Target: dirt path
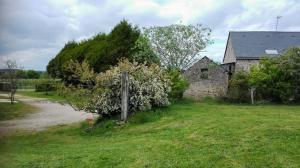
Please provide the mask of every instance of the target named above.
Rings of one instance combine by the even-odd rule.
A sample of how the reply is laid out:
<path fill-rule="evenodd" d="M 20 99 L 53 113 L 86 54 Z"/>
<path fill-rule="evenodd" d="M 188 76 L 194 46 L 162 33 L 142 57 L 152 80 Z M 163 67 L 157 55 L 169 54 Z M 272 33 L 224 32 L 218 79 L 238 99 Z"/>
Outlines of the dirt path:
<path fill-rule="evenodd" d="M 31 130 L 38 131 L 43 130 L 51 126 L 66 124 L 82 121 L 89 117 L 92 117 L 92 114 L 87 113 L 83 111 L 75 111 L 72 107 L 68 105 L 64 105 L 57 103 L 51 102 L 44 99 L 24 98 L 19 99 L 19 100 L 37 107 L 39 109 L 37 112 L 29 114 L 23 118 L 4 121 L 0 121 L 0 134 L 5 134 L 13 132 L 16 130 L 24 130 L 33 131 Z"/>

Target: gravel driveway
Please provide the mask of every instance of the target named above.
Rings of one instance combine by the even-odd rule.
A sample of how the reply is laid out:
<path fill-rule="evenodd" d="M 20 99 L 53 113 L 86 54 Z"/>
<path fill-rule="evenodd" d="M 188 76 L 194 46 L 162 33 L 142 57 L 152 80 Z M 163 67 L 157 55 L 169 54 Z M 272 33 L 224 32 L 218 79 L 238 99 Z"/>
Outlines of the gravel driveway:
<path fill-rule="evenodd" d="M 39 109 L 37 112 L 29 114 L 23 118 L 4 121 L 0 121 L 0 134 L 4 134 L 13 132 L 16 130 L 20 130 L 38 131 L 46 129 L 48 127 L 57 125 L 68 124 L 85 120 L 86 118 L 95 117 L 91 114 L 83 111 L 75 111 L 72 107 L 68 105 L 64 105 L 56 103 L 41 99 L 29 98 L 23 98 L 19 100 L 37 107 Z"/>

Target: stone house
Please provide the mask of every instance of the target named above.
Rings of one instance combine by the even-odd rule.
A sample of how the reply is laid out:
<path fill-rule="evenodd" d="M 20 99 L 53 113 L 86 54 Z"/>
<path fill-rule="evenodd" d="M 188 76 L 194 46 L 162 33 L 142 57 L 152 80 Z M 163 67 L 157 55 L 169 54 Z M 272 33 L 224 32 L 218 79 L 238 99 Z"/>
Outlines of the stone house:
<path fill-rule="evenodd" d="M 197 99 L 200 99 L 206 96 L 221 96 L 226 95 L 228 88 L 228 82 L 233 73 L 243 70 L 245 71 L 249 71 L 251 66 L 259 63 L 259 59 L 263 56 L 269 56 L 271 57 L 278 56 L 283 53 L 290 47 L 300 47 L 300 32 L 290 32 L 268 31 L 231 31 L 228 36 L 227 42 L 222 64 L 217 64 L 207 57 L 204 57 L 184 72 L 184 75 L 190 83 L 190 87 L 185 91 L 184 96 L 187 97 L 193 97 Z"/>
<path fill-rule="evenodd" d="M 252 65 L 258 64 L 259 60 L 262 56 L 277 56 L 284 53 L 287 48 L 294 47 L 300 47 L 300 32 L 290 32 L 268 31 L 233 31 L 229 33 L 227 43 L 223 60 L 223 64 L 234 63 L 235 65 L 235 71 L 241 71 L 239 70 L 249 71 Z"/>

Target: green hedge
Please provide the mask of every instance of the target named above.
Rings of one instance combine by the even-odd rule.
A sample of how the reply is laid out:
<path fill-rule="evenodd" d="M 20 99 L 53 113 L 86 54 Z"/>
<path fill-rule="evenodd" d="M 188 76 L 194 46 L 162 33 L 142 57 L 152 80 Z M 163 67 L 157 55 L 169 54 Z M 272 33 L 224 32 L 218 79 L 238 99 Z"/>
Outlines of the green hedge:
<path fill-rule="evenodd" d="M 10 84 L 7 82 L 0 82 L 0 91 L 10 91 Z"/>
<path fill-rule="evenodd" d="M 40 84 L 36 84 L 35 86 L 35 90 L 36 92 L 40 92 L 55 91 L 56 89 L 56 85 L 53 83 L 38 83 Z"/>

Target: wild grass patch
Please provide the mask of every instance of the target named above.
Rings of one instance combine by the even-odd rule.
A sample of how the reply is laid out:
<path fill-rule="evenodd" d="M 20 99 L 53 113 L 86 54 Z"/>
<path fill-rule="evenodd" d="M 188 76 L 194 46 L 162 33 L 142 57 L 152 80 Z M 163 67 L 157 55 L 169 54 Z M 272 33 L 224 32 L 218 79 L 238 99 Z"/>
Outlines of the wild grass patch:
<path fill-rule="evenodd" d="M 34 133 L 29 133 L 0 138 L 0 164 L 10 167 L 123 167 L 223 167 L 300 167 L 300 123 L 300 106 L 273 105 L 261 106 L 222 104 L 211 102 L 196 102 L 183 100 L 168 107 L 138 113 L 130 117 L 128 123 L 119 126 L 114 119 L 105 120 L 92 128 L 86 123 L 58 126 L 42 132 Z"/>

